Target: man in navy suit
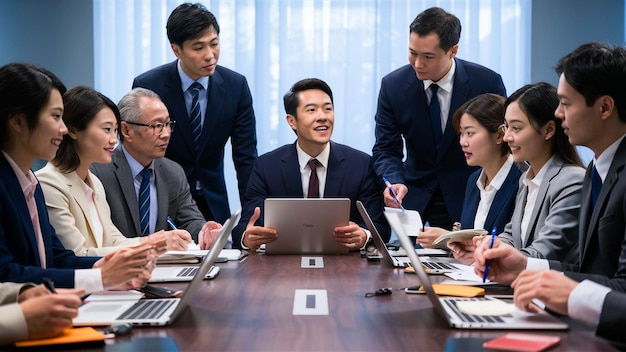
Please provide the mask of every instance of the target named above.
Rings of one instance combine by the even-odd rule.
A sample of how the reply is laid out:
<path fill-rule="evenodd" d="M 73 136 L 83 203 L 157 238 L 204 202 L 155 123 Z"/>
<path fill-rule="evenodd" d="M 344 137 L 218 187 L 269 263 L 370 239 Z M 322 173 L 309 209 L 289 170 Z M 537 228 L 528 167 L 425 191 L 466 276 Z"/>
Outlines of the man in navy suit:
<path fill-rule="evenodd" d="M 245 77 L 233 71 L 217 65 L 220 50 L 219 35 L 219 26 L 213 14 L 200 4 L 183 3 L 173 10 L 167 22 L 167 35 L 177 60 L 150 70 L 134 78 L 133 87 L 147 88 L 157 93 L 168 108 L 171 120 L 176 121 L 177 128 L 173 131 L 165 156 L 179 163 L 184 169 L 195 201 L 206 219 L 222 223 L 231 215 L 224 176 L 224 150 L 226 142 L 231 139 L 233 161 L 237 172 L 239 195 L 242 200 L 257 153 L 256 144 L 255 119 L 250 91 Z"/>
<path fill-rule="evenodd" d="M 516 303 L 522 309 L 531 310 L 530 300 L 537 298 L 556 311 L 596 325 L 604 319 L 612 322 L 621 311 L 603 310 L 603 304 L 609 299 L 607 293 L 612 290 L 626 292 L 626 93 L 626 49 L 622 47 L 612 47 L 597 43 L 583 44 L 558 62 L 556 70 L 560 76 L 558 90 L 560 103 L 555 114 L 560 120 L 571 144 L 588 146 L 594 153 L 594 160 L 589 164 L 582 189 L 577 263 L 569 264 L 526 257 L 513 248 L 496 240 L 491 250 L 486 242 L 478 243 L 475 253 L 477 274 L 485 271 L 485 260 L 490 260 L 488 279 L 503 283 L 511 283 L 515 289 Z M 623 335 L 623 327 L 615 325 L 611 336 Z M 519 274 L 525 269 L 549 269 L 553 270 L 529 271 Z M 606 287 L 602 288 L 587 282 L 592 281 Z M 568 278 L 582 283 L 572 283 Z"/>
<path fill-rule="evenodd" d="M 358 249 L 364 247 L 369 237 L 362 220 L 356 208 L 356 201 L 361 200 L 370 213 L 378 230 L 385 241 L 389 241 L 390 231 L 383 214 L 382 183 L 375 175 L 371 165 L 371 157 L 367 154 L 344 145 L 330 141 L 334 123 L 334 111 L 332 91 L 324 81 L 312 78 L 296 82 L 284 97 L 284 103 L 287 122 L 297 135 L 296 143 L 283 146 L 258 158 L 255 163 L 244 200 L 242 216 L 240 221 L 233 231 L 233 246 L 255 251 L 262 244 L 274 241 L 279 236 L 274 229 L 263 227 L 261 212 L 265 198 L 271 197 L 294 197 L 351 198 L 350 225 L 335 228 L 334 236 L 341 245 L 351 249 Z M 316 173 L 317 185 L 310 181 L 312 171 Z M 312 169 L 311 162 L 317 165 Z"/>
<path fill-rule="evenodd" d="M 500 75 L 482 66 L 456 58 L 461 28 L 459 18 L 437 7 L 425 10 L 416 17 L 410 26 L 409 64 L 394 71 L 383 78 L 379 94 L 375 128 L 376 140 L 373 150 L 374 169 L 380 178 L 384 177 L 389 180 L 398 199 L 405 208 L 418 210 L 424 219 L 434 226 L 451 229 L 453 222 L 460 219 L 466 182 L 469 176 L 476 168 L 467 166 L 458 141 L 458 135 L 450 122 L 453 114 L 467 100 L 484 93 L 493 93 L 506 96 L 505 88 Z M 384 193 L 385 205 L 392 207 L 399 207 L 386 187 Z M 403 150 L 406 146 L 406 159 L 403 163 Z"/>

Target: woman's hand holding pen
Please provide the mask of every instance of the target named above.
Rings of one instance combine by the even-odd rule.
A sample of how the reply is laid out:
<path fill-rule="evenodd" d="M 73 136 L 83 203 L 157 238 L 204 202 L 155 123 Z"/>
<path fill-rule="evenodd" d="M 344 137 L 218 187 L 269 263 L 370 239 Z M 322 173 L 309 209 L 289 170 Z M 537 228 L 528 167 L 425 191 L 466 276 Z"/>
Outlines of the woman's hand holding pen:
<path fill-rule="evenodd" d="M 492 281 L 504 284 L 511 284 L 521 271 L 525 270 L 527 263 L 527 257 L 513 247 L 503 242 L 497 236 L 494 240 L 492 249 L 490 248 L 491 236 L 477 236 L 472 239 L 476 248 L 474 252 L 475 264 L 475 272 L 479 277 L 483 277 L 487 261 L 490 260 L 489 269 L 487 278 Z"/>
<path fill-rule="evenodd" d="M 84 294 L 84 290 L 72 289 L 60 289 L 56 290 L 56 294 L 52 294 L 44 285 L 39 285 L 22 292 L 19 296 L 19 303 L 25 319 L 29 338 L 42 338 L 55 336 L 60 334 L 63 330 L 72 326 L 72 319 L 78 315 L 78 309 L 82 302 L 80 297 Z"/>

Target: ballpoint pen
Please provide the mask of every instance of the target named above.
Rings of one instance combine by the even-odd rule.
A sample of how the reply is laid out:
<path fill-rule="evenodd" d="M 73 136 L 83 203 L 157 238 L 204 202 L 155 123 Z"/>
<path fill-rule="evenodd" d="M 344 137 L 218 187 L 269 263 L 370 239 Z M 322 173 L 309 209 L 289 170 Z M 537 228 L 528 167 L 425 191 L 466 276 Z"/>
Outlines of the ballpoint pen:
<path fill-rule="evenodd" d="M 394 200 L 399 207 L 403 212 L 405 211 L 404 207 L 403 207 L 397 198 L 396 194 L 393 189 L 391 183 L 384 177 L 383 176 L 383 180 L 385 184 L 388 188 Z"/>
<path fill-rule="evenodd" d="M 54 284 L 52 280 L 45 278 L 44 280 L 43 278 L 43 283 L 46 288 L 50 293 L 55 294 L 56 292 Z"/>
<path fill-rule="evenodd" d="M 498 229 L 494 226 L 492 229 L 491 234 L 491 236 L 489 248 L 491 249 L 493 246 L 497 230 Z M 485 264 L 485 268 L 483 276 L 483 283 L 485 283 L 488 275 L 489 263 L 490 263 L 488 259 Z"/>
<path fill-rule="evenodd" d="M 178 229 L 172 218 L 169 215 L 167 218 L 167 222 L 169 226 L 170 226 L 172 230 L 176 230 Z"/>

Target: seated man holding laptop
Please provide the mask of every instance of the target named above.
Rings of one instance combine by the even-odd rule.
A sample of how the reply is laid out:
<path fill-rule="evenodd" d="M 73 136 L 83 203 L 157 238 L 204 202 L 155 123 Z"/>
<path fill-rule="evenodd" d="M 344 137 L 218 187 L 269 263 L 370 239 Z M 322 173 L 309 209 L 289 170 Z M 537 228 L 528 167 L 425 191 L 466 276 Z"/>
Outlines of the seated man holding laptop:
<path fill-rule="evenodd" d="M 356 208 L 356 201 L 360 199 L 371 213 L 375 224 L 385 241 L 389 241 L 390 229 L 383 216 L 382 182 L 378 182 L 371 165 L 371 157 L 365 153 L 330 141 L 334 122 L 334 113 L 332 91 L 325 82 L 314 78 L 297 81 L 284 96 L 284 103 L 287 122 L 297 135 L 296 143 L 283 146 L 260 157 L 256 160 L 244 199 L 241 220 L 233 231 L 233 247 L 256 250 L 263 244 L 274 242 L 283 234 L 277 233 L 276 229 L 265 227 L 261 212 L 266 198 L 350 198 L 349 224 L 334 228 L 334 237 L 340 245 L 351 250 L 364 247 L 369 237 L 364 227 L 363 222 Z"/>

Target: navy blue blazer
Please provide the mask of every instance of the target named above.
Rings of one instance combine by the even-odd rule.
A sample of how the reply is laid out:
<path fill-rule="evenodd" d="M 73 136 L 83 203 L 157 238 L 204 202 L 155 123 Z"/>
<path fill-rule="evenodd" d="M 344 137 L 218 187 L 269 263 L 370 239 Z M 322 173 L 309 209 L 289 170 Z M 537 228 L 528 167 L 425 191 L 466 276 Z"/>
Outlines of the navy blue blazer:
<path fill-rule="evenodd" d="M 570 265 L 550 260 L 550 268 L 564 272 L 569 277 L 578 281 L 588 279 L 622 292 L 626 292 L 626 138 L 624 138 L 618 148 L 613 159 L 606 178 L 603 183 L 595 208 L 591 205 L 591 177 L 592 161 L 588 166 L 582 187 L 578 249 L 578 259 L 574 265 Z"/>
<path fill-rule="evenodd" d="M 173 132 L 165 156 L 181 165 L 185 172 L 192 191 L 196 190 L 196 181 L 200 182 L 203 193 L 213 216 L 216 221 L 222 223 L 231 215 L 224 176 L 224 150 L 226 142 L 231 139 L 233 161 L 237 174 L 240 199 L 243 198 L 257 153 L 256 144 L 255 119 L 249 87 L 244 76 L 218 65 L 211 79 L 206 114 L 202 130 L 201 143 L 197 153 L 193 142 L 191 122 L 186 109 L 180 77 L 177 68 L 177 60 L 173 62 L 157 67 L 136 77 L 133 82 L 133 87 L 144 87 L 157 93 L 168 108 L 171 120 L 176 120 L 176 127 Z"/>
<path fill-rule="evenodd" d="M 384 186 L 374 173 L 371 164 L 371 157 L 365 153 L 341 144 L 331 142 L 329 159 L 324 194 L 323 198 L 351 198 L 350 220 L 365 228 L 365 225 L 356 207 L 356 201 L 361 200 L 367 210 L 384 241 L 388 243 L 390 236 L 390 228 L 384 217 L 383 210 L 384 206 L 382 194 Z M 242 236 L 255 208 L 260 206 L 261 216 L 257 222 L 257 226 L 263 226 L 263 207 L 265 198 L 303 198 L 303 191 L 296 147 L 295 143 L 281 147 L 259 157 L 255 163 L 246 194 L 241 219 L 232 232 L 233 242 L 233 247 L 240 248 Z"/>
<path fill-rule="evenodd" d="M 382 79 L 375 119 L 376 123 L 375 133 L 376 141 L 373 150 L 373 160 L 375 172 L 381 177 L 386 177 L 392 184 L 401 183 L 407 186 L 409 190 L 403 201 L 404 208 L 417 210 L 423 213 L 437 185 L 441 188 L 451 219 L 460 219 L 466 183 L 469 175 L 477 169 L 467 165 L 458 140 L 458 134 L 452 126 L 452 116 L 459 107 L 468 100 L 483 93 L 493 93 L 506 96 L 506 91 L 500 75 L 482 66 L 457 58 L 450 110 L 447 123 L 439 146 L 435 146 L 423 82 L 418 79 L 412 65 L 406 65 L 390 73 Z M 406 161 L 402 162 L 403 156 L 403 144 L 406 144 Z"/>
<path fill-rule="evenodd" d="M 498 234 L 504 230 L 506 224 L 510 222 L 515 204 L 516 195 L 519 187 L 519 179 L 522 173 L 517 166 L 513 164 L 504 182 L 496 194 L 491 205 L 484 225 L 484 229 L 490 232 L 495 225 Z M 480 191 L 476 185 L 476 183 L 483 169 L 479 169 L 470 175 L 468 179 L 462 213 L 460 222 L 462 229 L 472 229 L 480 199 Z"/>
<path fill-rule="evenodd" d="M 45 277 L 52 280 L 56 286 L 66 288 L 74 288 L 74 269 L 80 269 L 91 268 L 100 257 L 78 257 L 70 250 L 65 249 L 50 224 L 47 210 L 42 190 L 38 183 L 35 192 L 35 199 L 38 211 L 42 235 L 46 252 L 46 269 L 42 269 L 34 230 L 25 198 L 18 180 L 10 165 L 4 155 L 0 154 L 0 282 L 26 282 L 41 283 Z"/>

